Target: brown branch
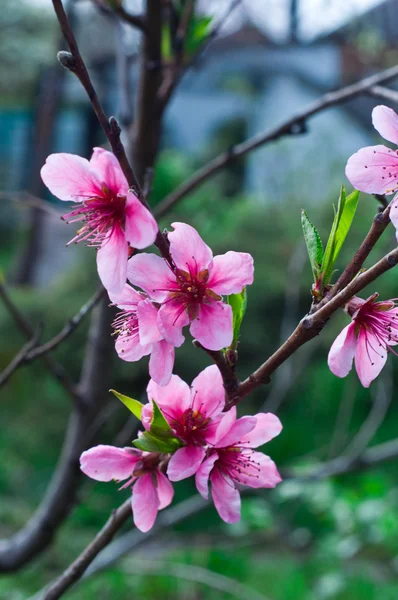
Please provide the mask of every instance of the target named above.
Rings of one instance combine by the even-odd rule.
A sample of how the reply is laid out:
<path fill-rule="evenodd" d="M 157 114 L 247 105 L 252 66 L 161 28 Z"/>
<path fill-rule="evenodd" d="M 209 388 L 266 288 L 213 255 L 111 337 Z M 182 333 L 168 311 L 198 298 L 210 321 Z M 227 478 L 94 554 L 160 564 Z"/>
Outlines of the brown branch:
<path fill-rule="evenodd" d="M 208 354 L 217 366 L 221 374 L 223 381 L 224 388 L 226 393 L 226 398 L 234 397 L 239 388 L 239 382 L 237 378 L 234 370 L 227 360 L 226 357 L 222 351 L 215 351 L 207 349 L 203 346 L 196 340 L 193 341 L 194 346 L 203 350 Z"/>
<path fill-rule="evenodd" d="M 80 324 L 85 317 L 98 303 L 106 294 L 106 290 L 101 286 L 98 290 L 80 309 L 75 316 L 70 319 L 58 334 L 49 341 L 37 347 L 33 347 L 25 356 L 25 362 L 29 362 L 53 350 L 72 334 Z"/>
<path fill-rule="evenodd" d="M 0 374 L 0 387 L 4 385 L 15 371 L 26 361 L 26 358 L 29 353 L 36 345 L 39 339 L 42 332 L 43 328 L 42 324 L 40 324 L 36 332 L 32 338 L 28 341 L 20 351 L 9 364 Z"/>
<path fill-rule="evenodd" d="M 150 210 L 149 206 L 143 194 L 140 183 L 130 164 L 120 137 L 121 130 L 117 120 L 113 117 L 107 118 L 91 80 L 90 76 L 81 55 L 74 35 L 71 28 L 61 0 L 52 0 L 53 6 L 63 34 L 71 52 L 58 52 L 58 58 L 63 66 L 76 75 L 86 91 L 95 113 L 117 159 L 130 187 L 134 189 L 143 205 Z M 168 243 L 159 229 L 155 243 L 164 258 L 172 265 Z M 159 4 L 158 0 L 148 0 L 148 4 L 152 3 L 161 23 Z M 140 124 L 142 120 L 138 114 L 137 118 Z M 140 154 L 144 152 L 141 148 L 137 149 Z M 149 30 L 151 25 L 148 18 L 148 24 Z M 145 163 L 147 167 L 153 164 Z M 160 47 L 160 35 L 159 37 L 159 49 Z M 144 40 L 144 48 L 146 43 Z"/>
<path fill-rule="evenodd" d="M 326 93 L 317 100 L 298 112 L 280 125 L 264 133 L 259 134 L 233 147 L 215 158 L 196 172 L 173 192 L 164 198 L 157 208 L 156 214 L 159 219 L 165 212 L 223 168 L 230 164 L 238 158 L 256 149 L 265 144 L 276 140 L 283 136 L 299 134 L 305 131 L 305 123 L 311 117 L 326 109 L 368 92 L 370 88 L 380 83 L 386 83 L 398 76 L 398 65 L 380 73 L 366 78 L 336 91 Z"/>
<path fill-rule="evenodd" d="M 47 367 L 51 373 L 62 385 L 72 398 L 76 407 L 81 408 L 83 407 L 83 401 L 74 384 L 66 372 L 63 366 L 51 356 L 43 355 L 42 358 Z M 11 298 L 4 284 L 0 281 L 0 297 L 19 328 L 25 336 L 30 340 L 35 336 L 35 331 L 33 328 L 20 311 Z"/>
<path fill-rule="evenodd" d="M 146 19 L 141 15 L 134 15 L 130 13 L 121 5 L 116 7 L 114 11 L 123 21 L 129 24 L 143 32 L 145 34 L 149 33 L 147 28 Z"/>
<path fill-rule="evenodd" d="M 127 499 L 119 508 L 113 512 L 104 526 L 82 553 L 67 569 L 58 580 L 57 580 L 44 591 L 42 598 L 44 600 L 56 600 L 79 579 L 80 579 L 87 568 L 103 548 L 108 545 L 114 536 L 131 515 L 131 499 Z"/>
<path fill-rule="evenodd" d="M 238 403 L 247 395 L 255 389 L 264 384 L 269 382 L 271 374 L 282 364 L 301 346 L 318 335 L 330 317 L 352 297 L 383 274 L 395 266 L 398 262 L 398 247 L 366 271 L 358 276 L 340 292 L 312 315 L 310 314 L 303 318 L 295 330 L 276 352 L 240 385 L 235 397 L 230 398 L 227 408 Z"/>
<path fill-rule="evenodd" d="M 359 272 L 370 253 L 390 222 L 390 206 L 387 206 L 383 212 L 379 213 L 375 216 L 371 227 L 364 240 L 352 259 L 331 289 L 325 296 L 325 298 L 317 305 L 313 308 L 316 310 L 325 304 L 347 285 Z"/>

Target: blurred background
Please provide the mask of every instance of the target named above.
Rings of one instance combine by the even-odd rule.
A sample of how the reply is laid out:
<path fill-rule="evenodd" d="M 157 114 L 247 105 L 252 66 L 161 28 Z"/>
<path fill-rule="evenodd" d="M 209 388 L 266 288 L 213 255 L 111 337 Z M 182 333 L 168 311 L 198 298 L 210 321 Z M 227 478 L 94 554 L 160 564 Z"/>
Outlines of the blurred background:
<path fill-rule="evenodd" d="M 391 462 L 372 469 L 331 478 L 289 478 L 274 490 L 244 498 L 241 523 L 231 526 L 222 523 L 211 506 L 130 551 L 108 569 L 89 578 L 68 594 L 71 599 L 226 600 L 235 597 L 250 600 L 396 600 L 398 596 L 398 464 Z M 153 207 L 204 163 L 232 145 L 278 124 L 326 92 L 398 63 L 398 0 L 242 0 L 228 12 L 228 0 L 199 0 L 192 48 L 223 18 L 219 34 L 184 77 L 166 112 L 161 147 L 150 200 Z M 93 146 L 106 143 L 79 83 L 55 61 L 56 50 L 64 48 L 50 0 L 2 0 L 0 49 L 2 64 L 0 84 L 0 274 L 15 302 L 33 325 L 44 321 L 46 340 L 56 333 L 97 288 L 95 253 L 80 247 L 64 248 L 74 231 L 58 219 L 66 208 L 47 193 L 40 180 L 39 170 L 50 152 L 72 152 L 89 157 Z M 341 184 L 349 185 L 343 173 L 347 158 L 361 146 L 382 142 L 370 124 L 374 100 L 363 96 L 312 118 L 304 135 L 289 136 L 256 151 L 224 170 L 176 206 L 161 226 L 180 219 L 194 225 L 217 254 L 232 248 L 253 254 L 257 273 L 249 295 L 239 355 L 239 376 L 244 377 L 282 342 L 309 307 L 312 278 L 302 238 L 299 210 L 304 207 L 326 242 Z M 396 402 L 398 359 L 391 354 L 388 367 L 368 391 L 361 387 L 355 373 L 340 381 L 327 370 L 327 354 L 334 337 L 348 321 L 341 310 L 319 338 L 305 346 L 273 376 L 273 382 L 245 400 L 245 412 L 274 411 L 283 420 L 284 432 L 265 449 L 282 469 L 302 467 L 304 473 L 342 454 L 351 455 L 397 436 L 398 408 Z M 57 461 L 70 408 L 69 397 L 38 360 L 16 372 L 1 390 L 0 535 L 5 538 L 22 527 L 40 501 Z M 68 0 L 67 9 L 103 104 L 127 128 L 133 121 L 140 34 L 114 17 L 103 3 Z M 128 496 L 112 485 L 84 481 L 75 510 L 60 530 L 51 548 L 19 573 L 0 577 L 0 599 L 27 599 L 65 568 L 94 536 L 112 510 Z M 125 394 L 140 398 L 148 381 L 145 359 L 140 363 L 113 362 L 113 387 Z M 342 269 L 364 236 L 377 209 L 376 199 L 362 194 L 354 226 L 339 260 Z M 78 379 L 88 326 L 88 318 L 54 354 L 74 378 Z M 0 302 L 0 371 L 8 365 L 25 341 Z M 175 371 L 190 382 L 209 361 L 188 343 L 177 354 Z M 128 425 L 126 411 L 111 400 L 112 413 L 101 435 L 101 442 L 110 444 L 119 430 Z M 384 298 L 397 297 L 397 271 L 392 271 L 376 284 Z M 396 243 L 390 229 L 372 254 L 372 263 Z M 176 503 L 195 494 L 191 480 L 176 485 Z M 123 3 L 133 13 L 139 13 L 142 4 L 132 1 Z M 165 35 L 162 52 L 167 56 L 168 41 Z"/>

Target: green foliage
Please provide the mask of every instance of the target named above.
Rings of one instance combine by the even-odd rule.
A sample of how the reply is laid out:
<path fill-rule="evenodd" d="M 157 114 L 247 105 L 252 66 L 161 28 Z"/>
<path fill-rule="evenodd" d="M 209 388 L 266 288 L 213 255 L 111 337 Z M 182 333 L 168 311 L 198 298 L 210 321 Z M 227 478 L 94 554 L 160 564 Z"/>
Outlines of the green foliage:
<path fill-rule="evenodd" d="M 334 265 L 339 255 L 347 235 L 350 229 L 355 215 L 359 197 L 359 193 L 356 189 L 347 197 L 344 185 L 341 189 L 337 208 L 329 237 L 322 261 L 321 269 L 323 276 L 323 286 L 329 283 L 333 274 Z"/>
<path fill-rule="evenodd" d="M 179 439 L 175 437 L 172 429 L 166 420 L 163 414 L 154 400 L 152 400 L 153 412 L 149 430 L 141 433 L 137 439 L 132 442 L 138 448 L 145 451 L 164 452 L 174 453 L 182 445 Z"/>
<path fill-rule="evenodd" d="M 112 389 L 108 390 L 115 395 L 130 411 L 137 419 L 141 421 L 142 410 L 143 404 L 136 400 L 120 393 Z"/>
<path fill-rule="evenodd" d="M 313 274 L 315 283 L 317 282 L 320 276 L 321 268 L 324 252 L 322 242 L 318 233 L 318 232 L 314 226 L 310 221 L 306 212 L 302 209 L 301 216 L 302 228 Z"/>
<path fill-rule="evenodd" d="M 227 303 L 232 307 L 233 317 L 233 339 L 231 347 L 235 349 L 237 345 L 239 338 L 242 321 L 246 311 L 247 305 L 247 289 L 243 288 L 242 292 L 236 294 L 232 294 L 226 297 Z"/>

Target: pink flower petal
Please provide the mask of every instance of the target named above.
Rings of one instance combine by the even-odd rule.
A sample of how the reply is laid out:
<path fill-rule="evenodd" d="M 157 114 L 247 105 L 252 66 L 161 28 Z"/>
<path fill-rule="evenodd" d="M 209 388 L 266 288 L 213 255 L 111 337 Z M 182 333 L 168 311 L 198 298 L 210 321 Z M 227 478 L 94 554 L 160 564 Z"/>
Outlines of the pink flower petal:
<path fill-rule="evenodd" d="M 211 305 L 203 304 L 199 307 L 198 317 L 192 323 L 190 327 L 190 331 L 193 337 L 197 339 L 204 347 L 210 350 L 220 350 L 231 345 L 233 337 L 232 320 L 232 309 L 229 305 L 214 301 Z"/>
<path fill-rule="evenodd" d="M 163 386 L 158 385 L 155 381 L 151 380 L 147 387 L 148 401 L 154 400 L 162 410 L 164 409 L 165 416 L 170 415 L 180 415 L 190 407 L 191 400 L 189 387 L 186 382 L 176 375 L 172 375 L 170 381 L 167 385 Z"/>
<path fill-rule="evenodd" d="M 215 446 L 218 448 L 224 448 L 240 444 L 242 440 L 247 434 L 255 429 L 257 421 L 255 416 L 244 416 L 234 422 L 229 430 L 224 437 L 218 440 Z"/>
<path fill-rule="evenodd" d="M 80 460 L 80 467 L 83 473 L 95 480 L 105 482 L 113 480 L 121 481 L 130 477 L 136 464 L 140 459 L 141 452 L 128 448 L 121 448 L 105 445 L 99 445 L 82 453 Z"/>
<path fill-rule="evenodd" d="M 396 152 L 382 145 L 367 147 L 361 149 L 349 158 L 346 167 L 346 175 L 351 184 L 357 189 L 364 192 L 369 193 L 389 194 L 393 192 L 398 185 L 398 157 Z"/>
<path fill-rule="evenodd" d="M 126 196 L 129 186 L 121 168 L 119 162 L 113 153 L 99 147 L 95 147 L 90 161 L 90 165 L 97 175 L 100 182 L 117 195 L 118 194 Z"/>
<path fill-rule="evenodd" d="M 97 270 L 102 283 L 109 293 L 117 294 L 122 292 L 126 283 L 127 272 L 128 246 L 123 231 L 117 222 L 107 235 L 97 253 Z"/>
<path fill-rule="evenodd" d="M 127 271 L 127 275 L 129 280 L 132 284 L 141 288 L 154 300 L 161 303 L 167 297 L 168 291 L 176 288 L 176 284 L 174 276 L 170 269 L 162 258 L 154 254 L 142 253 L 133 256 L 128 262 Z"/>
<path fill-rule="evenodd" d="M 170 381 L 174 364 L 174 360 L 175 356 L 174 347 L 165 340 L 162 340 L 153 344 L 152 350 L 149 362 L 149 373 L 151 378 L 161 386 L 167 385 Z"/>
<path fill-rule="evenodd" d="M 242 291 L 244 287 L 253 283 L 254 273 L 254 268 L 253 259 L 250 254 L 230 251 L 223 255 L 215 256 L 213 262 L 213 267 L 208 284 L 208 287 L 213 290 L 216 294 L 223 295 L 236 294 Z"/>
<path fill-rule="evenodd" d="M 146 474 L 141 476 L 140 476 L 134 485 L 132 499 L 132 507 L 134 522 L 137 528 L 144 533 L 150 530 L 155 523 L 159 507 L 159 502 L 158 493 L 155 487 L 152 474 Z"/>
<path fill-rule="evenodd" d="M 128 191 L 125 209 L 125 233 L 127 241 L 135 248 L 142 249 L 147 247 L 153 244 L 156 238 L 158 231 L 158 227 L 156 221 L 150 212 L 138 199 L 131 191 Z"/>
<path fill-rule="evenodd" d="M 164 474 L 159 471 L 156 471 L 157 479 L 157 492 L 159 500 L 159 510 L 163 509 L 171 504 L 174 494 L 174 490 L 172 485 L 168 478 Z"/>
<path fill-rule="evenodd" d="M 95 196 L 102 195 L 100 181 L 87 160 L 77 155 L 71 154 L 61 153 L 59 154 L 52 154 L 46 159 L 46 163 L 41 170 L 41 176 L 44 183 L 47 186 L 51 193 L 61 200 L 81 202 Z"/>
<path fill-rule="evenodd" d="M 158 327 L 163 337 L 171 344 L 176 347 L 180 347 L 184 342 L 185 338 L 182 332 L 182 328 L 189 323 L 189 319 L 183 304 L 177 300 L 168 301 L 162 305 L 158 313 Z"/>
<path fill-rule="evenodd" d="M 192 404 L 193 410 L 198 410 L 207 417 L 214 417 L 221 413 L 225 405 L 225 391 L 220 371 L 216 365 L 211 365 L 205 369 L 193 380 L 191 388 Z"/>
<path fill-rule="evenodd" d="M 379 375 L 387 360 L 387 351 L 384 347 L 380 347 L 377 339 L 371 334 L 361 327 L 358 339 L 355 355 L 355 365 L 358 376 L 363 387 L 368 388 L 373 380 Z"/>
<path fill-rule="evenodd" d="M 175 231 L 168 234 L 170 245 L 170 251 L 175 264 L 179 269 L 196 274 L 202 270 L 210 268 L 212 262 L 213 256 L 211 249 L 207 246 L 194 228 L 184 223 L 175 222 L 171 224 Z"/>
<path fill-rule="evenodd" d="M 282 429 L 282 425 L 277 416 L 271 413 L 259 413 L 255 415 L 256 421 L 255 427 L 247 434 L 241 438 L 241 445 L 247 446 L 249 448 L 255 448 L 268 442 L 279 434 Z"/>
<path fill-rule="evenodd" d="M 221 475 L 215 468 L 210 477 L 212 488 L 212 497 L 218 513 L 223 520 L 228 523 L 237 523 L 240 519 L 240 514 L 241 502 L 239 492 L 230 478 L 226 474 Z"/>
<path fill-rule="evenodd" d="M 112 303 L 116 305 L 120 309 L 129 311 L 134 310 L 137 308 L 138 303 L 143 301 L 143 296 L 136 291 L 127 282 L 123 288 L 121 292 L 117 294 L 111 292 L 107 292 Z"/>
<path fill-rule="evenodd" d="M 274 462 L 267 456 L 262 453 L 248 450 L 241 453 L 242 468 L 239 472 L 239 483 L 252 488 L 273 488 L 282 481 L 282 480 Z"/>
<path fill-rule="evenodd" d="M 137 308 L 137 313 L 139 328 L 139 332 L 140 342 L 143 344 L 148 344 L 157 342 L 163 339 L 157 324 L 157 316 L 158 310 L 148 298 L 147 300 L 140 302 Z"/>
<path fill-rule="evenodd" d="M 357 340 L 355 332 L 355 322 L 352 322 L 342 330 L 333 343 L 329 352 L 328 359 L 328 365 L 333 374 L 342 378 L 346 376 L 351 370 L 357 343 Z"/>
<path fill-rule="evenodd" d="M 208 499 L 209 491 L 208 487 L 209 477 L 215 463 L 218 459 L 218 454 L 214 452 L 210 457 L 203 461 L 196 473 L 195 479 L 197 490 L 201 494 L 203 498 Z"/>
<path fill-rule="evenodd" d="M 231 409 L 224 414 L 218 426 L 214 440 L 212 442 L 216 448 L 218 444 L 218 441 L 223 439 L 230 430 L 236 421 L 236 413 L 237 415 L 236 406 L 234 406 Z"/>
<path fill-rule="evenodd" d="M 153 345 L 142 345 L 139 340 L 138 329 L 137 332 L 127 335 L 122 333 L 117 338 L 115 345 L 116 352 L 121 359 L 127 362 L 135 362 L 139 360 L 144 356 L 150 354 Z"/>
<path fill-rule="evenodd" d="M 383 138 L 397 145 L 398 145 L 398 116 L 395 111 L 388 107 L 383 105 L 379 105 L 374 108 L 372 112 L 372 119 L 373 125 Z"/>
<path fill-rule="evenodd" d="M 205 447 L 189 445 L 179 449 L 173 454 L 168 465 L 167 474 L 171 481 L 179 481 L 189 477 L 195 474 L 206 455 Z"/>

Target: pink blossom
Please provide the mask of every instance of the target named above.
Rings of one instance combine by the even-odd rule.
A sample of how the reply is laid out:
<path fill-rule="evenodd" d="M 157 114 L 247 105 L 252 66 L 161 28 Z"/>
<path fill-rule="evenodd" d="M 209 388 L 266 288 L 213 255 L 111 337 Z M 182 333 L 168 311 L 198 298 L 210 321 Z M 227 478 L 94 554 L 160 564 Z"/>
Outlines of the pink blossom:
<path fill-rule="evenodd" d="M 354 187 L 363 192 L 377 194 L 391 194 L 398 190 L 398 150 L 393 150 L 383 145 L 377 145 L 363 148 L 349 158 L 346 168 L 346 176 Z M 381 105 L 374 108 L 372 114 L 373 125 L 383 138 L 398 146 L 398 115 L 391 108 Z M 398 239 L 398 197 L 395 195 L 390 212 L 390 218 L 397 231 L 397 241 Z"/>
<path fill-rule="evenodd" d="M 235 484 L 240 484 L 254 488 L 272 488 L 282 481 L 274 462 L 267 456 L 252 449 L 264 444 L 272 439 L 280 433 L 282 426 L 278 418 L 270 413 L 260 413 L 252 417 L 248 416 L 237 419 L 235 406 L 227 413 L 228 419 L 228 425 L 224 420 L 220 425 L 216 441 L 207 458 L 201 465 L 196 474 L 196 485 L 199 492 L 204 498 L 208 498 L 208 483 L 210 479 L 212 497 L 216 508 L 221 518 L 228 523 L 234 523 L 240 520 L 240 494 Z"/>
<path fill-rule="evenodd" d="M 223 410 L 225 403 L 225 392 L 221 376 L 217 366 L 213 365 L 203 370 L 193 381 L 191 388 L 177 375 L 172 375 L 170 382 L 167 386 L 161 387 L 151 379 L 147 389 L 149 404 L 144 406 L 142 415 L 144 427 L 148 430 L 152 415 L 152 399 L 158 405 L 175 434 L 185 445 L 174 453 L 169 462 L 167 474 L 171 481 L 178 481 L 193 475 L 198 469 L 206 454 L 206 446 L 214 442 L 218 427 L 223 417 Z"/>
<path fill-rule="evenodd" d="M 139 293 L 126 283 L 120 294 L 108 294 L 111 300 L 121 311 L 117 315 L 113 323 L 113 327 L 117 336 L 115 347 L 119 357 L 128 362 L 136 362 L 144 356 L 150 355 L 149 364 L 149 371 L 151 378 L 160 385 L 166 385 L 170 380 L 174 364 L 174 347 L 166 341 L 160 333 L 157 324 L 157 318 L 158 308 L 147 297 L 144 293 Z"/>
<path fill-rule="evenodd" d="M 80 458 L 81 471 L 91 478 L 103 482 L 114 480 L 118 482 L 128 479 L 121 489 L 132 486 L 132 509 L 134 521 L 137 528 L 144 532 L 150 531 L 155 522 L 158 511 L 166 507 L 171 503 L 174 493 L 172 485 L 165 475 L 160 471 L 162 456 L 157 453 L 149 453 L 133 448 L 120 448 L 104 445 L 99 445 L 84 452 Z"/>
<path fill-rule="evenodd" d="M 112 153 L 100 148 L 94 148 L 90 162 L 77 155 L 63 153 L 50 155 L 41 170 L 42 179 L 51 192 L 61 200 L 77 202 L 79 206 L 63 217 L 70 223 L 83 222 L 83 226 L 78 230 L 77 235 L 68 243 L 84 241 L 89 245 L 99 248 L 97 255 L 97 266 L 100 279 L 107 290 L 116 293 L 121 292 L 126 280 L 129 244 L 134 248 L 142 249 L 154 243 L 158 229 L 156 222 L 150 212 L 141 203 L 129 187 L 118 161 Z"/>
<path fill-rule="evenodd" d="M 128 264 L 128 277 L 132 284 L 140 287 L 156 302 L 161 305 L 158 315 L 158 326 L 164 338 L 176 347 L 181 346 L 184 341 L 181 328 L 191 323 L 190 332 L 206 349 L 219 350 L 232 344 L 232 311 L 230 306 L 222 301 L 222 296 L 241 292 L 243 288 L 253 282 L 253 259 L 249 254 L 230 251 L 223 255 L 213 257 L 212 251 L 203 241 L 195 229 L 185 223 L 173 223 L 174 232 L 169 233 L 170 253 L 174 264 L 172 269 L 163 259 L 156 255 L 143 253 L 132 257 Z"/>
<path fill-rule="evenodd" d="M 371 383 L 379 374 L 386 363 L 388 351 L 398 343 L 398 311 L 394 299 L 382 302 L 375 302 L 379 294 L 375 293 L 366 300 L 355 297 L 348 303 L 347 312 L 352 318 L 352 322 L 342 330 L 331 347 L 328 358 L 328 365 L 333 374 L 341 378 L 346 376 L 351 371 L 353 360 L 359 378 L 363 387 L 369 387 Z"/>

